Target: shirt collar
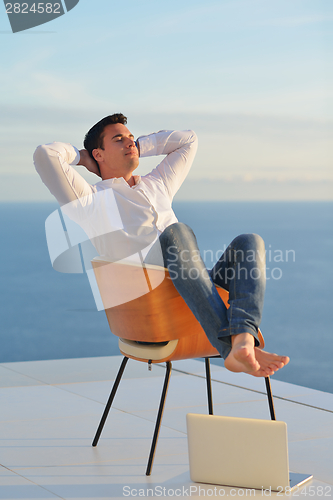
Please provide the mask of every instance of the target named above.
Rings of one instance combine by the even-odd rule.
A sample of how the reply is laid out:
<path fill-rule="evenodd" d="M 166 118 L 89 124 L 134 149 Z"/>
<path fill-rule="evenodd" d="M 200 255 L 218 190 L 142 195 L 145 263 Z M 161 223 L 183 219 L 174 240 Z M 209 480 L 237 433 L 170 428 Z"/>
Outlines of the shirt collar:
<path fill-rule="evenodd" d="M 127 183 L 123 177 L 119 178 L 113 178 L 100 181 L 98 184 L 108 185 L 117 184 L 124 184 L 128 186 L 129 187 L 128 183 Z M 141 176 L 139 175 L 133 175 L 135 184 L 132 186 L 133 188 L 140 184 L 141 182 Z"/>

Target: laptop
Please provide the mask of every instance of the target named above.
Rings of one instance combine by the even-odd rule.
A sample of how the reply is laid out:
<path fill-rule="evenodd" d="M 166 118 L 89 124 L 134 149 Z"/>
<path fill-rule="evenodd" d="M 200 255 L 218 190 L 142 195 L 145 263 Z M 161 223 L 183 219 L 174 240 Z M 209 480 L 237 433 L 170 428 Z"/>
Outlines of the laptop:
<path fill-rule="evenodd" d="M 281 421 L 240 418 L 195 414 L 187 414 L 187 430 L 191 481 L 197 482 L 222 485 L 234 487 L 276 491 L 281 492 L 287 488 L 293 488 L 302 484 L 313 477 L 312 475 L 289 473 L 287 429 L 286 423 Z"/>

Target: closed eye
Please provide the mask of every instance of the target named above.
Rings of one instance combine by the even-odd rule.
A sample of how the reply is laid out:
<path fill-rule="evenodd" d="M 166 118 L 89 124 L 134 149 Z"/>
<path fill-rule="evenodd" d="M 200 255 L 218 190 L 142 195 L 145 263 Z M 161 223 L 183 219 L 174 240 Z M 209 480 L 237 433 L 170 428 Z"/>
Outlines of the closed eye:
<path fill-rule="evenodd" d="M 127 137 L 133 140 L 134 140 L 134 135 L 125 136 L 121 134 L 117 135 L 116 135 L 111 139 L 115 141 L 113 142 L 118 142 L 123 140 L 123 139 Z"/>

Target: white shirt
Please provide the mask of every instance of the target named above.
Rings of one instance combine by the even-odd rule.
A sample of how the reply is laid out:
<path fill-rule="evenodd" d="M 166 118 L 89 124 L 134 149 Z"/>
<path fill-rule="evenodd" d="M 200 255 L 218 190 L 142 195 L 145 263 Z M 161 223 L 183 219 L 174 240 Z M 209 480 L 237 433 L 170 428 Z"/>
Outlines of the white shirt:
<path fill-rule="evenodd" d="M 115 258 L 119 259 L 121 255 L 135 253 L 138 247 L 147 248 L 154 242 L 167 226 L 178 221 L 172 209 L 172 199 L 185 179 L 193 162 L 197 147 L 197 139 L 194 131 L 160 131 L 160 132 L 139 138 L 140 156 L 166 155 L 159 165 L 145 176 L 134 176 L 136 184 L 132 187 L 122 178 L 114 178 L 101 181 L 94 185 L 88 183 L 73 166 L 78 163 L 80 156 L 79 152 L 73 145 L 57 142 L 38 147 L 33 155 L 36 169 L 44 183 L 62 206 L 62 211 L 81 226 L 101 255 L 108 255 L 114 251 L 118 254 Z M 141 243 L 137 242 L 140 237 Z"/>

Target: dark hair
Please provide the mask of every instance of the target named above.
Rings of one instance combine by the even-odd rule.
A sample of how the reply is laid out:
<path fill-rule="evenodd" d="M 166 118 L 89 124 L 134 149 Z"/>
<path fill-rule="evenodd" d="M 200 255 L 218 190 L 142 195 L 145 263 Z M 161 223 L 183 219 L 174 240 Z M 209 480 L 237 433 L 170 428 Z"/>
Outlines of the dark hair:
<path fill-rule="evenodd" d="M 115 113 L 117 114 L 110 115 L 104 118 L 97 123 L 89 130 L 85 136 L 84 143 L 84 147 L 88 152 L 92 159 L 92 151 L 97 148 L 104 149 L 104 130 L 106 126 L 119 123 L 126 125 L 127 123 L 127 117 L 120 113 Z"/>

